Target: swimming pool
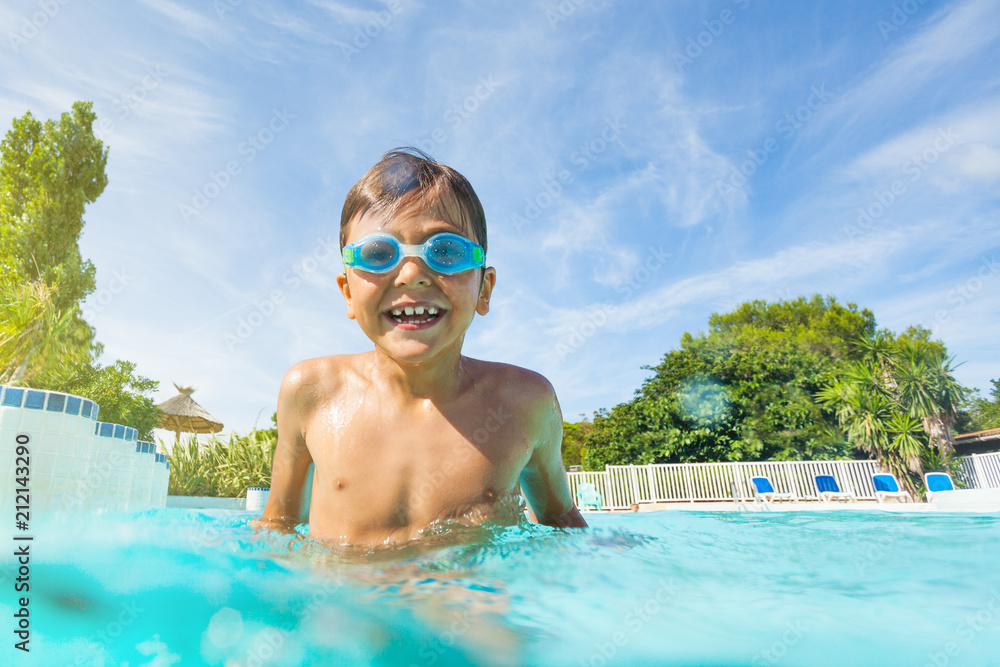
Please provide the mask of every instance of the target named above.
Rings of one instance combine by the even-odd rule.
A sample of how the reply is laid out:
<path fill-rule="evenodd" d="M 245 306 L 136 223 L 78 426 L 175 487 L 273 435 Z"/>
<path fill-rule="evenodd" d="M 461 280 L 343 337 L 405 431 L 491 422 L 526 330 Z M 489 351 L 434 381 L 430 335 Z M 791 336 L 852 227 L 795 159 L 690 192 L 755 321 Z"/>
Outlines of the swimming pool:
<path fill-rule="evenodd" d="M 295 537 L 254 533 L 247 513 L 162 509 L 37 523 L 30 567 L 30 655 L 13 650 L 15 560 L 2 558 L 0 614 L 6 621 L 2 664 L 61 665 L 450 665 L 477 664 L 574 665 L 995 664 L 1000 662 L 1000 515 L 783 512 L 774 514 L 666 512 L 588 516 L 591 529 L 567 532 L 533 525 L 479 531 L 475 543 L 401 549 L 366 562 Z"/>

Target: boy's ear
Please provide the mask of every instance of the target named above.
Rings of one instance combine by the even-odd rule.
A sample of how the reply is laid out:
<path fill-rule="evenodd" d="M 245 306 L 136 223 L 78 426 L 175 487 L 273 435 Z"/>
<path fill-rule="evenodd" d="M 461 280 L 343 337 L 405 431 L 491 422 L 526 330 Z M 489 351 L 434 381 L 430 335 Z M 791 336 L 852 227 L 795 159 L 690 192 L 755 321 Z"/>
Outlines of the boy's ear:
<path fill-rule="evenodd" d="M 484 269 L 484 273 L 476 308 L 476 312 L 481 315 L 486 315 L 489 311 L 489 303 L 492 291 L 496 282 L 496 270 L 492 267 L 488 267 Z"/>
<path fill-rule="evenodd" d="M 338 274 L 336 280 L 339 288 L 344 298 L 347 305 L 347 315 L 349 319 L 356 319 L 353 310 L 353 304 L 350 292 L 350 289 L 346 274 L 346 272 Z"/>

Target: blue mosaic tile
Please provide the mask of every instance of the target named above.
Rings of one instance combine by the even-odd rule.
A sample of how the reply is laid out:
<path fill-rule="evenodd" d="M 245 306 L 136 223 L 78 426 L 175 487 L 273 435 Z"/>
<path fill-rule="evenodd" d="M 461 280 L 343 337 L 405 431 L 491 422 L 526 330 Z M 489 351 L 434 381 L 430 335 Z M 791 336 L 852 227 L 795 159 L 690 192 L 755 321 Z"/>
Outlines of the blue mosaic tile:
<path fill-rule="evenodd" d="M 127 427 L 126 430 L 125 439 L 128 441 L 135 441 L 137 438 L 137 429 L 131 427 Z"/>
<path fill-rule="evenodd" d="M 32 390 L 27 390 L 27 394 L 24 405 L 25 408 L 40 410 L 44 408 L 46 394 L 44 391 Z"/>
<path fill-rule="evenodd" d="M 66 395 L 55 393 L 50 393 L 48 397 L 48 401 L 46 407 L 47 411 L 56 412 L 64 412 L 65 404 Z"/>
<path fill-rule="evenodd" d="M 24 394 L 24 390 L 17 388 L 7 387 L 4 393 L 2 403 L 3 406 L 12 407 L 21 407 Z"/>
<path fill-rule="evenodd" d="M 117 439 L 123 439 L 125 434 L 126 426 L 119 424 L 114 424 L 114 433 L 113 437 Z"/>
<path fill-rule="evenodd" d="M 65 413 L 71 415 L 79 415 L 82 402 L 81 398 L 74 396 L 68 396 L 66 402 L 66 406 Z"/>
<path fill-rule="evenodd" d="M 99 435 L 103 437 L 112 437 L 114 430 L 114 424 L 106 422 L 100 422 L 99 425 L 100 430 Z"/>
<path fill-rule="evenodd" d="M 84 400 L 82 405 L 81 412 L 81 416 L 87 418 L 91 418 L 91 415 L 94 404 L 88 400 Z"/>
<path fill-rule="evenodd" d="M 98 417 L 100 411 L 100 407 L 95 402 L 93 409 L 93 413 L 92 418 L 96 420 Z"/>

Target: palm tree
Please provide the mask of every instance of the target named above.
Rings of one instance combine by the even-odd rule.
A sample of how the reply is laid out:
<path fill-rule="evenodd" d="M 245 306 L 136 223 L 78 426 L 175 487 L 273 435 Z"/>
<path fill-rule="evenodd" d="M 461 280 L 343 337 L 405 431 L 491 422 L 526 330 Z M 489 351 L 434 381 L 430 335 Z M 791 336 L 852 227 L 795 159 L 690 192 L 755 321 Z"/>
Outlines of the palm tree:
<path fill-rule="evenodd" d="M 923 475 L 923 460 L 935 447 L 946 465 L 953 450 L 952 428 L 957 415 L 957 408 L 969 392 L 952 375 L 952 360 L 946 357 L 943 346 L 923 339 L 905 338 L 894 340 L 889 332 L 881 331 L 870 337 L 863 337 L 856 342 L 864 357 L 852 363 L 840 377 L 834 379 L 817 393 L 818 400 L 827 407 L 833 409 L 848 438 L 863 450 L 874 456 L 882 468 L 894 474 L 914 497 L 921 495 L 918 481 Z"/>
<path fill-rule="evenodd" d="M 44 282 L 37 280 L 19 284 L 7 274 L 0 277 L 0 384 L 15 384 L 29 382 L 44 370 L 62 366 L 75 360 L 80 356 L 65 342 L 72 329 L 75 310 L 57 311 L 52 298 L 52 291 Z"/>
<path fill-rule="evenodd" d="M 953 358 L 946 358 L 942 349 L 920 340 L 907 340 L 900 343 L 897 374 L 899 378 L 899 392 L 901 403 L 908 406 L 909 415 L 921 420 L 924 430 L 929 435 L 930 445 L 938 449 L 946 463 L 954 451 L 954 440 L 952 429 L 956 420 L 959 406 L 969 396 L 969 390 L 957 382 L 953 375 Z"/>

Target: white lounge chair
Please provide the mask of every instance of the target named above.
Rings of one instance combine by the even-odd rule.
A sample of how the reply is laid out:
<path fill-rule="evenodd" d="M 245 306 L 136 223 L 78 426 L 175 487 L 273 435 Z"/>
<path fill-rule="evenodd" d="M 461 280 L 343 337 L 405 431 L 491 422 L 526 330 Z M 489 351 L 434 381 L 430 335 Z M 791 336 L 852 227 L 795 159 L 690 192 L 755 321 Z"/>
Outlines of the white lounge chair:
<path fill-rule="evenodd" d="M 799 500 L 795 493 L 787 492 L 776 492 L 768 477 L 752 477 L 755 495 L 754 502 L 760 501 L 766 503 L 773 502 L 782 500 L 796 502 Z"/>
<path fill-rule="evenodd" d="M 857 500 L 856 496 L 853 492 L 841 490 L 834 476 L 830 475 L 816 475 L 814 478 L 820 500 L 828 503 L 832 500 L 844 500 L 854 502 Z"/>
<path fill-rule="evenodd" d="M 927 489 L 927 498 L 928 502 L 932 502 L 936 492 L 949 491 L 954 491 L 956 488 L 952 479 L 948 473 L 931 472 L 925 474 L 925 482 Z"/>
<path fill-rule="evenodd" d="M 876 498 L 879 503 L 883 503 L 887 498 L 896 498 L 898 502 L 913 502 L 913 499 L 907 491 L 901 489 L 896 479 L 892 474 L 884 473 L 881 473 L 872 475 Z"/>

